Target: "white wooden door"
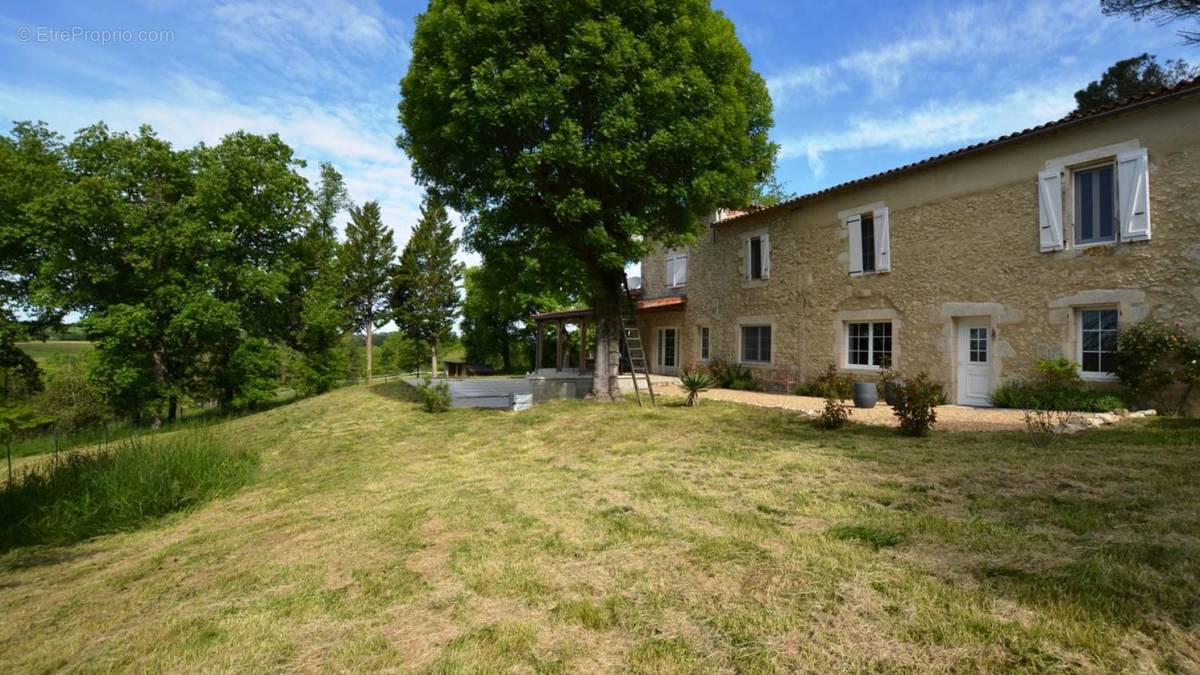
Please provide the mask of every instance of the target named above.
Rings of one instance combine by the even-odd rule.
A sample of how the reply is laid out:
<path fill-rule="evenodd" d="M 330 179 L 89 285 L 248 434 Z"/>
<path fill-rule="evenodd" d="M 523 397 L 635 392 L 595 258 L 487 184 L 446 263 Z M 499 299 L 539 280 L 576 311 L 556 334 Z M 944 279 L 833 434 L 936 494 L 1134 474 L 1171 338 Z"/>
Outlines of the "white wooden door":
<path fill-rule="evenodd" d="M 964 405 L 981 406 L 990 406 L 993 377 L 991 328 L 987 320 L 971 320 L 958 322 L 957 373 L 957 403 Z"/>
<path fill-rule="evenodd" d="M 677 374 L 678 350 L 678 328 L 660 328 L 657 332 L 656 359 L 656 373 L 667 375 L 673 375 Z"/>

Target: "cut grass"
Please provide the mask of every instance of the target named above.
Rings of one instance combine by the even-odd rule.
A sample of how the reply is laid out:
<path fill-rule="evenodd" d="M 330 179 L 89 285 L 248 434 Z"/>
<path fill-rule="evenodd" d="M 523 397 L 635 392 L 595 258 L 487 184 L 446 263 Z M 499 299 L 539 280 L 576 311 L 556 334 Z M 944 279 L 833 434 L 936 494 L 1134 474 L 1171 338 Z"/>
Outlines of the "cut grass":
<path fill-rule="evenodd" d="M 796 414 L 711 401 L 698 409 L 561 402 L 518 414 L 456 409 L 442 415 L 425 415 L 402 384 L 352 388 L 210 427 L 217 439 L 262 454 L 259 476 L 252 485 L 145 529 L 106 536 L 68 547 L 16 549 L 0 557 L 0 638 L 10 670 L 394 670 L 423 672 L 994 671 L 1024 670 L 1189 671 L 1199 670 L 1200 580 L 1200 425 L 1176 421 L 1141 422 L 1065 438 L 1050 448 L 1031 448 L 1018 433 L 938 434 L 926 439 L 899 439 L 890 429 L 856 426 L 834 433 L 816 431 Z"/>

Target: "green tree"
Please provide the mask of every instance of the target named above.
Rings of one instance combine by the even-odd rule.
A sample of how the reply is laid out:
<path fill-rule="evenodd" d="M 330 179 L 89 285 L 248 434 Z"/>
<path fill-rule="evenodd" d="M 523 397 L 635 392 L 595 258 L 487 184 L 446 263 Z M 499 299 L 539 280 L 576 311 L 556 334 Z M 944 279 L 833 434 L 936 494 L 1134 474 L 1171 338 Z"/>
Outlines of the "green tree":
<path fill-rule="evenodd" d="M 298 298 L 299 307 L 292 315 L 295 322 L 289 343 L 300 355 L 298 390 L 305 395 L 321 394 L 338 385 L 345 377 L 346 355 L 342 345 L 342 337 L 353 324 L 345 306 L 342 270 L 337 258 L 338 248 L 335 225 L 336 216 L 349 205 L 342 175 L 330 164 L 322 163 L 321 176 L 315 196 L 311 221 L 300 240 L 295 270 L 292 276 L 295 285 L 291 297 Z"/>
<path fill-rule="evenodd" d="M 592 396 L 605 401 L 620 394 L 617 380 L 620 296 L 625 266 L 641 258 L 653 241 L 676 246 L 700 233 L 699 217 L 720 207 L 746 206 L 754 196 L 755 187 L 771 173 L 776 147 L 770 142 L 771 102 L 763 79 L 754 71 L 730 21 L 705 0 L 558 2 L 551 0 L 434 0 L 416 22 L 409 68 L 401 83 L 399 146 L 413 159 L 415 178 L 447 200 L 447 205 L 469 216 L 468 245 L 486 256 L 491 246 L 517 241 L 567 285 L 582 282 L 597 314 L 597 365 Z"/>
<path fill-rule="evenodd" d="M 59 193 L 67 183 L 63 139 L 42 123 L 15 123 L 10 134 L 0 138 L 0 404 L 9 399 L 20 398 L 40 388 L 40 370 L 35 362 L 14 344 L 18 341 L 45 338 L 45 330 L 58 324 L 63 314 L 53 295 L 48 292 L 38 272 L 55 237 L 38 216 L 46 200 Z"/>
<path fill-rule="evenodd" d="M 339 254 L 339 260 L 344 272 L 343 278 L 347 304 L 353 324 L 358 327 L 365 327 L 366 345 L 366 376 L 369 383 L 373 368 L 374 330 L 387 321 L 387 306 L 396 250 L 391 230 L 383 224 L 378 201 L 369 201 L 360 208 L 351 207 L 351 220 L 346 229 L 346 239 Z"/>
<path fill-rule="evenodd" d="M 1147 17 L 1162 25 L 1178 20 L 1200 20 L 1200 0 L 1101 0 L 1102 12 L 1107 15 L 1130 14 L 1136 21 Z M 1182 30 L 1178 33 L 1186 44 L 1200 44 L 1200 31 Z"/>
<path fill-rule="evenodd" d="M 1086 112 L 1133 97 L 1139 96 L 1172 86 L 1197 74 L 1184 60 L 1168 60 L 1162 64 L 1157 63 L 1154 55 L 1144 53 L 1138 56 L 1118 61 L 1104 72 L 1099 80 L 1093 81 L 1084 88 L 1076 92 L 1077 112 Z"/>
<path fill-rule="evenodd" d="M 535 312 L 572 305 L 569 298 L 547 287 L 546 279 L 554 278 L 541 270 L 539 261 L 513 248 L 502 256 L 494 249 L 480 266 L 467 269 L 464 279 L 465 293 L 462 310 L 462 340 L 468 361 L 495 366 L 509 372 L 518 367 L 531 367 L 536 325 L 530 317 Z"/>
<path fill-rule="evenodd" d="M 400 330 L 413 339 L 421 341 L 429 346 L 432 371 L 436 374 L 440 343 L 453 325 L 460 303 L 458 284 L 463 272 L 463 265 L 454 260 L 459 244 L 453 236 L 453 226 L 442 203 L 435 197 L 427 196 L 421 208 L 421 216 L 402 252 L 393 279 L 391 301 L 393 316 Z"/>

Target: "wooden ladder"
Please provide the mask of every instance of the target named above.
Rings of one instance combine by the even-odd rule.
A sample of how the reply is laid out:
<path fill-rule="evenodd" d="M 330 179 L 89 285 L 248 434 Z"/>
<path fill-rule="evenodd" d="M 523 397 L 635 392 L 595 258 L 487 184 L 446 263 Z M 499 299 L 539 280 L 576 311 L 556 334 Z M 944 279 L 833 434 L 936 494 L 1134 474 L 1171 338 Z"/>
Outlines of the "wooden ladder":
<path fill-rule="evenodd" d="M 652 406 L 656 407 L 656 401 L 644 348 L 636 319 L 635 303 L 629 290 L 627 282 L 623 280 L 623 285 L 625 300 L 621 308 L 622 338 L 629 361 L 635 393 L 639 406 L 643 405 L 640 388 L 638 382 L 639 376 L 645 378 L 645 387 L 648 392 Z"/>

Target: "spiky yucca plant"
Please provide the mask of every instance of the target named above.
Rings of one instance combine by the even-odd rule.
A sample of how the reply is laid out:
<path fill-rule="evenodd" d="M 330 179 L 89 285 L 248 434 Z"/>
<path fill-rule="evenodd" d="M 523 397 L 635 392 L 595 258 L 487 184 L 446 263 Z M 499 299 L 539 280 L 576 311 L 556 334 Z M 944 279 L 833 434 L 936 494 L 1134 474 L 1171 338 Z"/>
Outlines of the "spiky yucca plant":
<path fill-rule="evenodd" d="M 714 383 L 713 378 L 706 371 L 699 369 L 693 369 L 684 372 L 679 378 L 681 386 L 688 393 L 685 405 L 690 407 L 698 405 L 700 398 L 700 393 L 713 387 Z"/>

